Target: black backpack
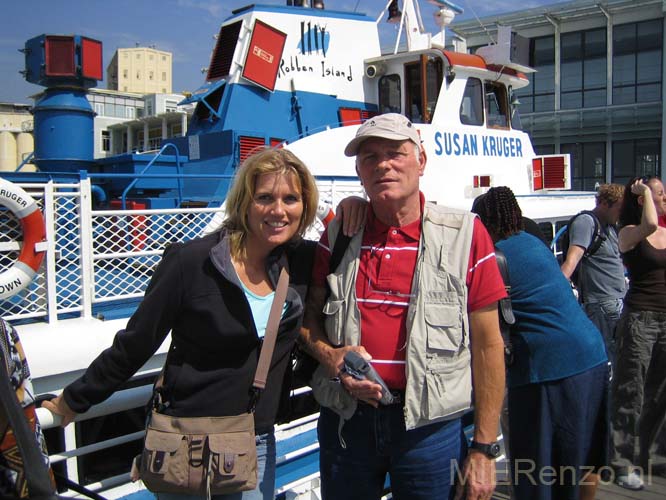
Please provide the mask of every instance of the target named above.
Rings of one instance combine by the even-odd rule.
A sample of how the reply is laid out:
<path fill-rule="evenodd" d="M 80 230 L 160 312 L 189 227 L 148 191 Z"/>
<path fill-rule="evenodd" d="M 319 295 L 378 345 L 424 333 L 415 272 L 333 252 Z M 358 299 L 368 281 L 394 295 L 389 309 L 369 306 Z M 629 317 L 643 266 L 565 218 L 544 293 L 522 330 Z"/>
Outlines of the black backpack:
<path fill-rule="evenodd" d="M 592 218 L 594 225 L 592 240 L 586 249 L 583 255 L 583 259 L 587 258 L 595 254 L 599 249 L 608 236 L 603 232 L 600 221 L 593 211 L 584 210 L 571 217 L 564 228 L 563 232 L 560 237 L 560 245 L 562 252 L 561 257 L 563 262 L 565 261 L 570 245 L 570 228 L 576 218 L 582 215 L 588 215 Z M 574 283 L 578 282 L 579 269 L 582 258 L 573 272 L 570 279 Z"/>

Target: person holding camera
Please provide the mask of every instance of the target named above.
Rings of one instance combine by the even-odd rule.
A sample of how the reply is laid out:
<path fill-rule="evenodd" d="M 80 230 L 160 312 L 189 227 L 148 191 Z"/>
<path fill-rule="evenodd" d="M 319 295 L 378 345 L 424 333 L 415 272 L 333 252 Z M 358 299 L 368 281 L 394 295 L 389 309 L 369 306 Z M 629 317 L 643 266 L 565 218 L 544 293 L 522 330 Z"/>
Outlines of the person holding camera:
<path fill-rule="evenodd" d="M 643 473 L 648 470 L 650 460 L 659 461 L 666 459 L 657 443 L 663 436 L 666 425 L 666 339 L 666 228 L 659 225 L 659 221 L 666 213 L 666 196 L 662 182 L 656 178 L 636 178 L 628 183 L 624 192 L 624 203 L 620 218 L 619 246 L 630 280 L 623 312 L 617 327 L 617 356 L 612 388 L 613 409 L 612 422 L 613 457 L 611 463 L 616 473 L 616 483 L 625 488 L 639 491 L 644 486 Z"/>
<path fill-rule="evenodd" d="M 362 125 L 344 151 L 347 156 L 356 156 L 356 168 L 370 201 L 365 227 L 350 240 L 337 267 L 328 269 L 339 239 L 338 224 L 331 224 L 317 247 L 301 337 L 302 346 L 321 363 L 311 382 L 314 394 L 322 406 L 318 428 L 323 499 L 380 499 L 388 473 L 394 499 L 447 499 L 453 492 L 452 483 L 458 473 L 460 480 L 459 497 L 489 500 L 495 487 L 495 463 L 501 447 L 495 442 L 504 387 L 503 343 L 498 326 L 497 301 L 507 295 L 495 261 L 492 241 L 474 214 L 427 203 L 418 186 L 427 161 L 416 127 L 403 115 L 391 113 L 373 117 Z M 349 350 L 361 353 L 385 383 L 386 388 L 366 377 L 355 377 L 340 369 Z M 461 415 L 469 409 L 473 399 L 475 410 L 474 437 L 468 455 L 462 433 Z"/>

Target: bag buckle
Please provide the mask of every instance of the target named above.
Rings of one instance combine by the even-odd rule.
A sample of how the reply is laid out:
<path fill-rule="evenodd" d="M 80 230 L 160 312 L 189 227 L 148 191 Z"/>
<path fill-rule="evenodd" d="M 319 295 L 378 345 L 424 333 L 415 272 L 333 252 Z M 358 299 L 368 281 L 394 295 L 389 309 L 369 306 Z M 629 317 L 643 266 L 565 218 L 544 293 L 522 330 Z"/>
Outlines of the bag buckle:
<path fill-rule="evenodd" d="M 250 399 L 248 407 L 248 413 L 254 413 L 256 408 L 257 403 L 259 399 L 262 390 L 256 387 L 254 387 L 250 389 Z"/>

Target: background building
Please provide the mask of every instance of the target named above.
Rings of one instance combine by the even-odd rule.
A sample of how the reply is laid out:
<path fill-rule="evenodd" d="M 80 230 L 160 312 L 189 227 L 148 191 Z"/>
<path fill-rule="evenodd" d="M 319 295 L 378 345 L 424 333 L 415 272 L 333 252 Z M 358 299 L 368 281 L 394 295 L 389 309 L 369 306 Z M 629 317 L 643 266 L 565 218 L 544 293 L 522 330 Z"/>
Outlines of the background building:
<path fill-rule="evenodd" d="M 515 32 L 529 39 L 530 66 L 538 70 L 529 76 L 530 86 L 516 90 L 523 127 L 530 135 L 538 154 L 571 153 L 573 166 L 572 188 L 589 190 L 599 183 L 610 182 L 626 183 L 631 177 L 641 175 L 656 175 L 663 178 L 661 161 L 665 154 L 663 81 L 664 77 L 664 2 L 660 0 L 578 0 L 543 7 L 452 24 L 451 29 L 459 38 L 456 45 L 471 52 L 495 39 L 498 25 L 511 26 Z"/>
<path fill-rule="evenodd" d="M 15 170 L 33 151 L 34 145 L 32 133 L 33 129 L 33 118 L 30 111 L 31 106 L 26 104 L 8 103 L 0 103 L 0 170 L 11 171 Z M 34 165 L 27 163 L 23 170 L 30 171 L 34 171 Z"/>
<path fill-rule="evenodd" d="M 159 145 L 163 139 L 182 136 L 186 135 L 188 122 L 194 109 L 194 104 L 178 106 L 179 102 L 183 100 L 184 96 L 180 94 L 149 94 L 142 97 L 140 106 L 136 106 L 135 119 L 118 121 L 106 124 L 105 128 L 94 127 L 108 149 L 104 150 L 107 156 L 130 152 L 141 152 L 159 149 Z"/>
<path fill-rule="evenodd" d="M 122 48 L 117 50 L 107 68 L 107 89 L 144 94 L 155 93 L 171 94 L 172 90 L 172 53 L 151 48 L 137 47 L 135 48 Z"/>

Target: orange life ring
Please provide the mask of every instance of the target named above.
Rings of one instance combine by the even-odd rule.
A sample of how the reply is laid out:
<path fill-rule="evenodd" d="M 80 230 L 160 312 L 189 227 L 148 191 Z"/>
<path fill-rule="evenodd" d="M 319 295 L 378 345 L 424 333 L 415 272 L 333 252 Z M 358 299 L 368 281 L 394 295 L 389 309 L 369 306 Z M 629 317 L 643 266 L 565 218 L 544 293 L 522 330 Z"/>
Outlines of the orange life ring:
<path fill-rule="evenodd" d="M 0 274 L 0 299 L 5 299 L 19 292 L 29 285 L 37 272 L 44 257 L 44 250 L 37 250 L 37 244 L 45 241 L 46 234 L 44 220 L 42 214 L 33 198 L 18 186 L 0 178 L 0 204 L 8 208 L 20 220 L 23 234 L 23 242 L 17 261 L 8 269 Z"/>

